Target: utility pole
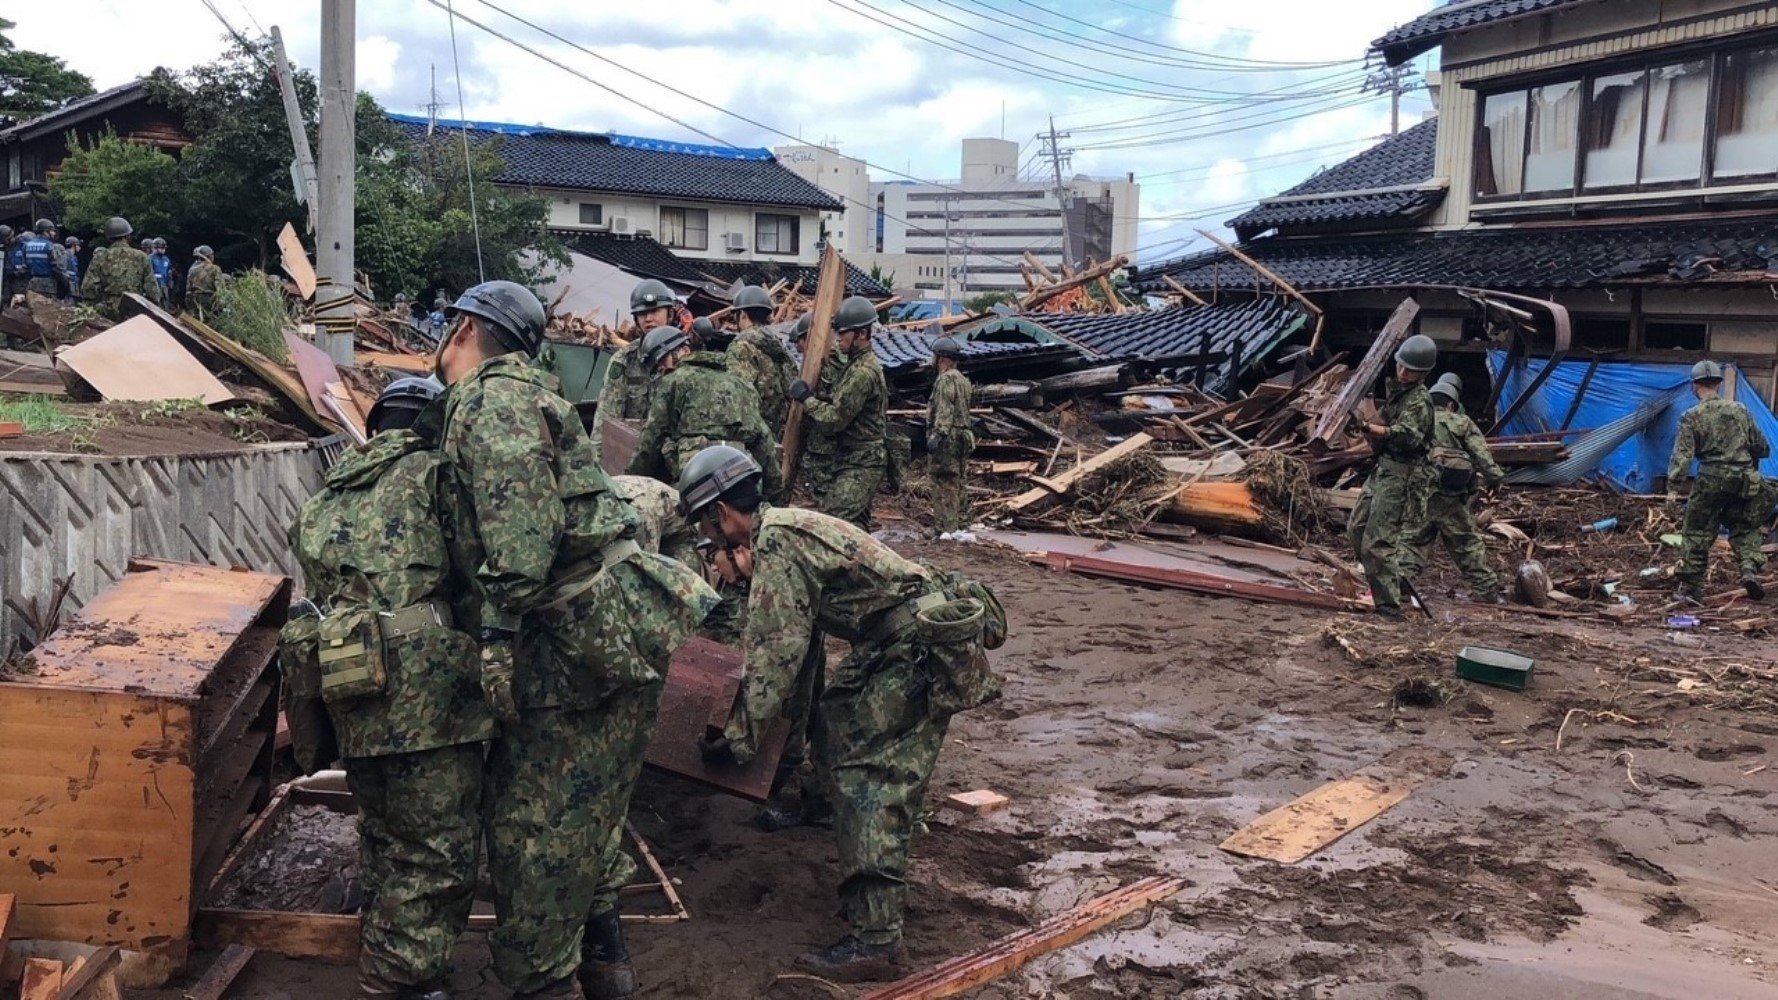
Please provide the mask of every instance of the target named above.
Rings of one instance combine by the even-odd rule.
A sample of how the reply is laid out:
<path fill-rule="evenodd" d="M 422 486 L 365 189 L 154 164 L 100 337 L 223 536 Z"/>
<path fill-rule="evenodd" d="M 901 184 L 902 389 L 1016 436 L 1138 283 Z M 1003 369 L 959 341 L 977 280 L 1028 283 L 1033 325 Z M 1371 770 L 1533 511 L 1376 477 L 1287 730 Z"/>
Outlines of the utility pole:
<path fill-rule="evenodd" d="M 1391 99 L 1391 136 L 1400 133 L 1400 107 L 1402 95 L 1420 88 L 1422 81 L 1410 62 L 1392 68 L 1382 65 L 1373 66 L 1362 88 L 1367 92 L 1388 93 Z"/>
<path fill-rule="evenodd" d="M 438 98 L 438 93 L 436 85 L 436 64 L 430 64 L 431 82 L 429 92 L 427 138 L 431 138 L 436 128 L 438 112 L 441 104 Z"/>
<path fill-rule="evenodd" d="M 355 0 L 322 0 L 320 149 L 320 216 L 317 234 L 317 267 L 321 283 L 316 292 L 316 310 L 320 344 L 338 366 L 354 365 L 355 211 Z"/>
<path fill-rule="evenodd" d="M 950 198 L 947 194 L 943 202 L 945 219 L 944 238 L 944 289 L 945 311 L 950 312 L 953 293 L 953 275 L 951 257 L 951 221 Z"/>
<path fill-rule="evenodd" d="M 279 27 L 274 25 L 270 30 L 275 60 L 273 70 L 281 95 L 294 149 L 292 173 L 296 196 L 307 207 L 309 233 L 317 233 L 319 203 L 316 168 L 292 75 L 291 68 Z"/>
<path fill-rule="evenodd" d="M 1068 155 L 1059 146 L 1060 139 L 1068 137 L 1070 133 L 1058 133 L 1055 127 L 1053 116 L 1050 116 L 1048 133 L 1039 137 L 1045 141 L 1043 152 L 1051 161 L 1054 186 L 1060 212 L 1062 235 L 1062 260 L 1065 267 L 1072 266 L 1073 250 L 1068 212 L 1069 201 L 1062 177 L 1063 164 Z"/>

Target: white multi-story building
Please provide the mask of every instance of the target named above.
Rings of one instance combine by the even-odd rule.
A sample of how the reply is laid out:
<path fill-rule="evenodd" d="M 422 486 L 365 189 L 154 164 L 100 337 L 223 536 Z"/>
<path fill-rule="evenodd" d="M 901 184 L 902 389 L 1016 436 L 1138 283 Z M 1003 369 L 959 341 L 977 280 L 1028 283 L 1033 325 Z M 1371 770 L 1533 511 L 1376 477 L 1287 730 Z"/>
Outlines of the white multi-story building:
<path fill-rule="evenodd" d="M 774 147 L 773 153 L 779 164 L 843 201 L 842 209 L 824 212 L 821 217 L 821 225 L 827 237 L 843 254 L 854 257 L 871 253 L 875 248 L 875 214 L 866 162 L 843 155 L 832 147 L 809 145 L 791 145 Z"/>

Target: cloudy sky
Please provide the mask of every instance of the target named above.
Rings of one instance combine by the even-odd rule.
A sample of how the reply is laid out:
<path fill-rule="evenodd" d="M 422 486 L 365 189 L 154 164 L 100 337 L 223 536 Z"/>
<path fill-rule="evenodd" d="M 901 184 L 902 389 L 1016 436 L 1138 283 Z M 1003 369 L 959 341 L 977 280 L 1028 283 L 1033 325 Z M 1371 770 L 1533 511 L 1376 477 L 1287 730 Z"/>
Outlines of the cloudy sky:
<path fill-rule="evenodd" d="M 1369 41 L 1434 5 L 1435 0 L 1242 0 L 667 0 L 565 4 L 548 0 L 456 0 L 456 66 L 445 0 L 372 0 L 358 4 L 357 83 L 393 111 L 424 115 L 435 77 L 443 116 L 456 117 L 460 99 L 468 117 L 749 146 L 784 145 L 788 135 L 831 144 L 872 164 L 875 180 L 955 178 L 963 137 L 995 134 L 1020 142 L 1032 170 L 1038 169 L 1036 134 L 1054 116 L 1078 172 L 1102 176 L 1134 172 L 1142 185 L 1142 257 L 1151 262 L 1189 249 L 1193 226 L 1215 227 L 1254 198 L 1278 191 L 1359 150 L 1389 130 L 1388 97 L 1358 92 Z M 278 24 L 297 63 L 318 67 L 319 4 L 272 0 L 84 0 L 29 5 L 8 13 L 17 45 L 58 54 L 104 89 L 162 65 L 179 70 L 215 58 L 224 48 L 222 17 L 252 37 Z M 1423 91 L 1404 100 L 1404 128 L 1430 109 Z"/>

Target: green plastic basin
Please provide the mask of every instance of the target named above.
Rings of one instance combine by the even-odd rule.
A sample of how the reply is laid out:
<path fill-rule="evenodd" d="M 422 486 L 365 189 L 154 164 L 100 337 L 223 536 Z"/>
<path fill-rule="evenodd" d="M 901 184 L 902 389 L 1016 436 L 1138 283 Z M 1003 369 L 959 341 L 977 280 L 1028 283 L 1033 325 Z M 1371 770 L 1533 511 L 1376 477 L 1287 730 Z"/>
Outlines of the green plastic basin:
<path fill-rule="evenodd" d="M 1456 673 L 1460 678 L 1494 686 L 1523 691 L 1530 682 L 1535 660 L 1512 652 L 1481 647 L 1464 647 L 1457 655 Z"/>

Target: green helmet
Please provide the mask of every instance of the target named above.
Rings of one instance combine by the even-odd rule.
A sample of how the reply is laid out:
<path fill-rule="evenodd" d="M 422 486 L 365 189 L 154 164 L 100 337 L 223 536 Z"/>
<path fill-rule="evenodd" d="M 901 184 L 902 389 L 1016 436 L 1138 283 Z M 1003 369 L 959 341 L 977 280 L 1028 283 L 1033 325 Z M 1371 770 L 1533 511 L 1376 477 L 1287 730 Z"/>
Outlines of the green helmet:
<path fill-rule="evenodd" d="M 383 430 L 411 426 L 414 417 L 446 390 L 436 377 L 410 376 L 396 379 L 386 386 L 373 405 L 367 417 L 368 428 L 374 433 Z"/>
<path fill-rule="evenodd" d="M 8 241 L 14 236 L 14 231 L 12 227 L 8 225 L 0 225 L 0 241 Z"/>
<path fill-rule="evenodd" d="M 710 344 L 718 336 L 718 331 L 713 321 L 708 317 L 699 317 L 694 320 L 692 328 L 692 338 L 695 346 L 701 347 Z"/>
<path fill-rule="evenodd" d="M 34 231 L 39 234 L 52 233 L 56 227 L 53 221 L 45 218 L 36 220 L 34 227 Z"/>
<path fill-rule="evenodd" d="M 491 332 L 506 348 L 535 357 L 541 348 L 547 318 L 542 304 L 530 290 L 512 281 L 496 280 L 481 283 L 466 290 L 454 303 L 444 310 L 448 319 L 466 313 L 487 321 Z"/>
<path fill-rule="evenodd" d="M 687 345 L 691 339 L 680 327 L 669 324 L 651 330 L 645 337 L 642 344 L 643 360 L 645 369 L 651 371 L 655 369 L 672 353 Z"/>
<path fill-rule="evenodd" d="M 630 295 L 630 310 L 632 315 L 674 305 L 677 300 L 670 288 L 663 282 L 656 279 L 647 279 L 636 285 Z"/>
<path fill-rule="evenodd" d="M 116 239 L 128 237 L 133 234 L 133 228 L 126 218 L 120 217 L 113 217 L 108 220 L 104 230 L 104 236 L 108 239 Z"/>
<path fill-rule="evenodd" d="M 1395 354 L 1395 362 L 1402 367 L 1411 371 L 1423 372 L 1432 370 L 1436 366 L 1438 352 L 1435 342 L 1429 337 L 1417 334 L 1405 340 Z"/>
<path fill-rule="evenodd" d="M 812 314 L 805 313 L 796 320 L 792 340 L 799 343 L 807 337 L 812 327 Z"/>
<path fill-rule="evenodd" d="M 948 336 L 936 338 L 932 345 L 931 350 L 935 357 L 959 358 L 963 355 L 962 345 L 955 339 Z"/>
<path fill-rule="evenodd" d="M 762 475 L 762 469 L 748 453 L 729 445 L 713 445 L 700 451 L 686 464 L 678 481 L 681 511 L 689 519 L 695 519 L 702 510 L 729 493 L 734 487 Z"/>
<path fill-rule="evenodd" d="M 1714 361 L 1706 359 L 1698 362 L 1691 368 L 1690 381 L 1695 383 L 1708 382 L 1720 382 L 1724 380 L 1724 371 L 1721 365 Z"/>
<path fill-rule="evenodd" d="M 194 255 L 209 260 L 213 260 L 214 256 L 214 250 L 208 245 L 199 245 L 194 251 Z"/>
<path fill-rule="evenodd" d="M 774 308 L 770 295 L 765 288 L 755 285 L 745 285 L 737 293 L 733 301 L 733 307 L 738 310 L 747 311 L 758 309 L 770 310 Z"/>
<path fill-rule="evenodd" d="M 1461 395 L 1461 385 L 1454 375 L 1447 374 L 1439 379 L 1429 390 L 1431 395 L 1441 397 L 1451 402 L 1457 402 Z"/>
<path fill-rule="evenodd" d="M 876 308 L 870 300 L 862 296 L 851 296 L 842 301 L 833 321 L 834 332 L 842 332 L 871 327 L 877 320 Z"/>
<path fill-rule="evenodd" d="M 153 242 L 156 250 L 165 250 L 168 244 L 164 238 L 156 237 Z"/>

